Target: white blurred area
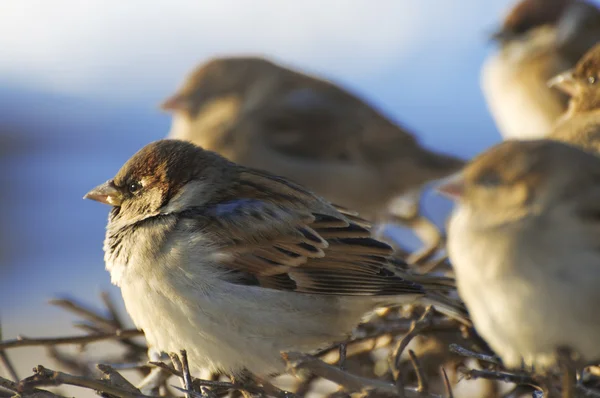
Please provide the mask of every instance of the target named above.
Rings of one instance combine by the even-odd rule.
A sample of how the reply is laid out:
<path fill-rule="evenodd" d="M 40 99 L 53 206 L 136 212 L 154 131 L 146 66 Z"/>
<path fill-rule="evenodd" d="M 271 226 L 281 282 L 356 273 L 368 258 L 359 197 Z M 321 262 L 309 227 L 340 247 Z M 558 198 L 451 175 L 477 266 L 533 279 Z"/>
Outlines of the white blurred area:
<path fill-rule="evenodd" d="M 98 304 L 97 294 L 108 288 L 118 297 L 103 266 L 101 249 L 108 208 L 80 199 L 87 190 L 111 177 L 131 154 L 148 142 L 165 136 L 169 127 L 169 116 L 158 111 L 157 104 L 174 90 L 187 72 L 200 62 L 214 56 L 228 54 L 259 54 L 322 76 L 328 77 L 362 96 L 417 134 L 428 147 L 470 157 L 500 139 L 488 113 L 479 89 L 479 68 L 490 47 L 487 36 L 494 30 L 511 0 L 305 0 L 301 1 L 261 0 L 164 1 L 120 0 L 0 0 L 0 130 L 1 204 L 4 210 L 0 230 L 0 304 L 3 339 L 13 338 L 18 334 L 41 337 L 76 332 L 68 315 L 45 304 L 47 299 L 61 294 Z M 16 361 L 21 378 L 30 374 L 31 367 L 44 362 L 41 350 L 12 350 L 7 353 Z M 448 203 L 429 196 L 424 199 L 427 211 L 442 222 L 449 209 Z M 78 389 L 76 396 L 87 396 Z"/>

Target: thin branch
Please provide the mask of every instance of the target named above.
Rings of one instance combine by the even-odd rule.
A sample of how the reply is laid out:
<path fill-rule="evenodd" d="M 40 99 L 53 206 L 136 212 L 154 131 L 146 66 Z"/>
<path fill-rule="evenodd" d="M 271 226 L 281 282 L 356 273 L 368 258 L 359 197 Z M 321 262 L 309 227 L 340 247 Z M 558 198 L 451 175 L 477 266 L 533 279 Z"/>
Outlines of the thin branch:
<path fill-rule="evenodd" d="M 306 369 L 316 375 L 324 378 L 338 384 L 351 392 L 366 392 L 372 390 L 376 390 L 383 394 L 394 396 L 398 396 L 397 387 L 393 384 L 379 380 L 370 379 L 350 374 L 309 355 L 291 352 L 282 354 L 287 363 L 289 371 L 294 371 L 298 369 Z M 404 391 L 407 397 L 431 397 L 440 398 L 439 396 L 430 394 L 421 394 L 414 388 L 405 388 Z"/>
<path fill-rule="evenodd" d="M 53 299 L 49 300 L 49 304 L 60 307 L 65 310 L 73 313 L 82 318 L 87 320 L 93 324 L 97 326 L 101 326 L 108 331 L 116 329 L 112 320 L 98 314 L 92 310 L 85 307 L 71 300 L 67 299 Z"/>
<path fill-rule="evenodd" d="M 48 369 L 40 365 L 34 368 L 35 375 L 25 379 L 19 383 L 19 391 L 24 391 L 39 386 L 48 386 L 71 385 L 103 392 L 121 398 L 154 398 L 149 396 L 139 393 L 133 393 L 122 388 L 114 386 L 106 381 L 93 379 L 85 377 L 71 375 L 61 372 Z"/>
<path fill-rule="evenodd" d="M 449 350 L 454 353 L 466 357 L 473 358 L 497 365 L 501 365 L 501 363 L 496 357 L 472 351 L 453 343 L 449 345 Z"/>
<path fill-rule="evenodd" d="M 453 398 L 453 396 L 452 387 L 445 370 L 443 367 L 440 367 L 441 373 L 442 374 L 446 392 L 447 396 L 447 398 Z"/>
<path fill-rule="evenodd" d="M 468 380 L 475 380 L 480 378 L 490 380 L 495 380 L 518 384 L 526 384 L 541 389 L 538 381 L 533 377 L 527 374 L 521 374 L 498 371 L 493 371 L 473 369 L 469 369 L 465 367 L 459 367 L 460 373 Z"/>
<path fill-rule="evenodd" d="M 19 381 L 20 379 L 12 362 L 8 356 L 7 353 L 2 350 L 0 350 L 0 363 L 2 363 L 6 371 L 11 378 L 15 381 Z"/>
<path fill-rule="evenodd" d="M 408 351 L 410 358 L 411 362 L 416 373 L 418 386 L 417 387 L 417 391 L 421 393 L 429 393 L 429 386 L 427 378 L 414 351 L 410 350 Z"/>
<path fill-rule="evenodd" d="M 125 330 L 119 330 L 112 332 L 94 334 L 79 336 L 73 336 L 50 338 L 31 338 L 20 336 L 16 339 L 1 341 L 0 344 L 0 350 L 22 347 L 56 345 L 71 344 L 86 344 L 98 341 L 114 339 L 119 340 L 143 335 L 143 331 L 136 329 L 127 329 Z"/>
<path fill-rule="evenodd" d="M 431 326 L 434 312 L 432 306 L 429 306 L 418 320 L 412 322 L 409 330 L 393 351 L 390 358 L 390 366 L 394 374 L 394 379 L 398 379 L 398 371 L 400 364 L 401 355 L 412 339 Z"/>

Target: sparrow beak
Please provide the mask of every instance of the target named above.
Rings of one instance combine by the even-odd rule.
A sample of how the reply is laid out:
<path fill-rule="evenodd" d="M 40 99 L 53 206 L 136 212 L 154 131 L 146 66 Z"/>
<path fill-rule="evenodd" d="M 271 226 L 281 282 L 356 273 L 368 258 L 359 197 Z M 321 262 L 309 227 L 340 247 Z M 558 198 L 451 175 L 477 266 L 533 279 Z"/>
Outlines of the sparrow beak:
<path fill-rule="evenodd" d="M 510 40 L 516 37 L 515 33 L 509 30 L 507 30 L 503 28 L 501 28 L 489 34 L 489 40 L 493 42 L 502 43 Z"/>
<path fill-rule="evenodd" d="M 442 180 L 440 184 L 434 188 L 441 194 L 455 201 L 459 200 L 463 197 L 465 188 L 464 177 L 461 172 L 452 175 Z"/>
<path fill-rule="evenodd" d="M 89 199 L 113 206 L 120 206 L 122 200 L 122 196 L 119 190 L 117 189 L 112 180 L 110 180 L 96 187 L 87 193 L 82 199 Z"/>
<path fill-rule="evenodd" d="M 548 86 L 552 88 L 556 88 L 572 96 L 576 94 L 576 81 L 573 75 L 573 70 L 568 70 L 550 79 L 547 83 Z"/>
<path fill-rule="evenodd" d="M 187 99 L 183 96 L 177 93 L 168 98 L 160 104 L 160 109 L 167 112 L 184 111 L 189 110 L 189 103 Z"/>

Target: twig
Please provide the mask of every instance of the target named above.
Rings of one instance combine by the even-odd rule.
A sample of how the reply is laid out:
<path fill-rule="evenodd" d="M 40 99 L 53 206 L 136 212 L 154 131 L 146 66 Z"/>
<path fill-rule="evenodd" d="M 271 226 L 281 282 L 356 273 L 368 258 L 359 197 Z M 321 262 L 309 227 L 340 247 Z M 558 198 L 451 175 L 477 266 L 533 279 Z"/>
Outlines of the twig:
<path fill-rule="evenodd" d="M 114 330 L 115 326 L 112 320 L 97 314 L 97 313 L 90 309 L 86 308 L 79 304 L 71 300 L 67 299 L 53 299 L 49 300 L 49 304 L 60 307 L 65 310 L 73 313 L 97 326 L 101 326 L 103 328 L 107 330 Z"/>
<path fill-rule="evenodd" d="M 336 383 L 343 387 L 350 392 L 365 392 L 371 390 L 376 390 L 381 393 L 393 396 L 398 396 L 396 386 L 390 383 L 378 380 L 370 379 L 350 374 L 309 355 L 291 352 L 282 355 L 288 364 L 288 369 L 292 371 L 299 369 L 304 369 L 308 370 L 314 374 Z M 439 396 L 430 394 L 420 394 L 415 388 L 405 388 L 406 396 L 421 397 L 425 396 L 439 398 Z"/>
<path fill-rule="evenodd" d="M 12 381 L 4 378 L 0 376 L 0 387 L 2 387 L 10 391 L 17 392 L 18 390 L 18 383 Z"/>
<path fill-rule="evenodd" d="M 105 364 L 97 364 L 96 366 L 103 374 L 103 380 L 108 381 L 112 385 L 134 394 L 142 394 L 140 390 L 132 384 L 119 373 L 114 369 L 110 366 Z"/>
<path fill-rule="evenodd" d="M 190 373 L 188 360 L 187 356 L 187 352 L 184 350 L 180 350 L 180 357 L 182 368 L 181 367 L 182 374 L 182 378 L 185 390 L 189 391 L 193 391 L 194 387 L 192 381 L 192 377 Z M 187 394 L 187 398 L 192 398 L 192 395 Z"/>
<path fill-rule="evenodd" d="M 392 352 L 390 359 L 390 366 L 394 374 L 394 379 L 398 379 L 399 373 L 400 359 L 403 352 L 413 338 L 431 326 L 434 312 L 432 306 L 429 306 L 418 320 L 412 322 L 409 330 L 406 334 L 400 341 Z"/>
<path fill-rule="evenodd" d="M 48 386 L 69 385 L 81 387 L 103 392 L 121 398 L 152 398 L 149 396 L 131 392 L 119 387 L 114 386 L 109 383 L 110 382 L 72 375 L 61 372 L 48 369 L 40 365 L 34 368 L 35 375 L 23 380 L 19 383 L 19 392 L 26 391 L 31 388 L 39 386 Z"/>
<path fill-rule="evenodd" d="M 498 359 L 493 356 L 472 351 L 453 343 L 449 345 L 449 350 L 454 353 L 466 357 L 473 358 L 497 365 L 501 365 L 501 363 Z"/>
<path fill-rule="evenodd" d="M 441 373 L 442 374 L 446 392 L 447 396 L 447 398 L 453 398 L 453 394 L 451 385 L 446 372 L 444 368 L 442 367 L 440 367 Z"/>
<path fill-rule="evenodd" d="M 52 338 L 31 338 L 20 336 L 17 339 L 7 340 L 0 342 L 0 350 L 19 347 L 40 346 L 52 345 L 75 344 L 86 344 L 103 340 L 108 340 L 113 339 L 120 340 L 143 335 L 143 331 L 136 329 L 127 329 L 125 330 L 119 330 L 112 332 L 103 333 L 80 336 L 72 336 Z"/>
<path fill-rule="evenodd" d="M 525 384 L 530 385 L 536 388 L 540 388 L 538 381 L 532 376 L 525 374 L 520 374 L 498 371 L 493 371 L 473 369 L 469 369 L 465 367 L 459 367 L 460 373 L 468 380 L 473 380 L 481 378 L 491 380 L 495 380 L 518 384 Z"/>
<path fill-rule="evenodd" d="M 2 350 L 0 350 L 0 362 L 2 363 L 8 374 L 14 381 L 19 381 L 20 379 L 13 364 L 6 353 Z"/>
<path fill-rule="evenodd" d="M 416 373 L 418 386 L 417 387 L 417 391 L 421 393 L 429 393 L 429 386 L 427 378 L 423 370 L 417 357 L 413 350 L 408 351 L 410 358 L 411 362 Z"/>

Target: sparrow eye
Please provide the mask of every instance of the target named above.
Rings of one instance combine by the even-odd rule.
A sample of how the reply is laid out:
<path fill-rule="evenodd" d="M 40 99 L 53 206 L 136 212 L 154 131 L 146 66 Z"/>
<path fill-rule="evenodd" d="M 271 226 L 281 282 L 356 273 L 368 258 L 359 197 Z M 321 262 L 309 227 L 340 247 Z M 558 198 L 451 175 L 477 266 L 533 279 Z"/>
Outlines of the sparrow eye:
<path fill-rule="evenodd" d="M 496 187 L 500 185 L 502 181 L 500 177 L 497 173 L 493 172 L 489 171 L 491 172 L 484 173 L 477 181 L 478 184 L 485 187 L 490 188 Z"/>
<path fill-rule="evenodd" d="M 594 84 L 599 80 L 594 76 L 589 76 L 588 79 L 587 78 L 589 84 Z"/>
<path fill-rule="evenodd" d="M 139 182 L 133 182 L 128 185 L 128 191 L 133 194 L 140 190 L 142 188 L 142 184 Z"/>

